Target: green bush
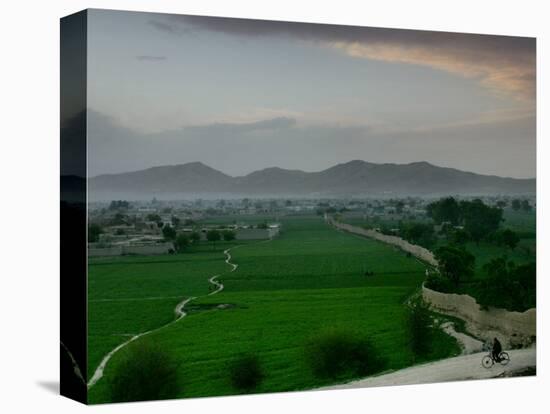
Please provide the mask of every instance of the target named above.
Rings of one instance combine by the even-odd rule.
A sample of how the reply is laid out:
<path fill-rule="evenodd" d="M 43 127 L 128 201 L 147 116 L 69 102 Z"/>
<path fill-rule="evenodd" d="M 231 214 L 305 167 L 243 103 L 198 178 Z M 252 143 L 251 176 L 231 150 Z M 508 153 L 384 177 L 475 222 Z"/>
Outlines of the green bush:
<path fill-rule="evenodd" d="M 407 317 L 407 327 L 409 334 L 409 341 L 411 350 L 414 356 L 415 363 L 418 359 L 423 359 L 431 353 L 433 341 L 432 321 L 430 315 L 428 307 L 422 300 L 418 300 L 410 305 L 409 311 Z"/>
<path fill-rule="evenodd" d="M 257 388 L 265 377 L 258 356 L 254 354 L 243 354 L 235 359 L 230 365 L 229 370 L 231 383 L 234 388 L 240 391 L 246 392 L 250 392 Z"/>
<path fill-rule="evenodd" d="M 181 392 L 178 375 L 178 365 L 171 356 L 158 346 L 149 342 L 139 342 L 129 346 L 119 361 L 115 366 L 109 380 L 110 401 L 117 402 L 138 401 L 175 398 Z"/>
<path fill-rule="evenodd" d="M 454 292 L 455 288 L 450 280 L 442 276 L 438 273 L 430 273 L 427 278 L 425 283 L 426 288 L 434 290 L 439 292 L 446 293 L 450 293 Z"/>
<path fill-rule="evenodd" d="M 493 306 L 506 309 L 510 311 L 515 311 L 522 312 L 536 306 L 536 263 L 534 262 L 518 265 L 504 256 L 492 260 L 483 266 L 484 271 L 487 273 L 487 277 L 480 284 L 480 291 L 477 298 L 479 304 L 485 307 Z"/>
<path fill-rule="evenodd" d="M 318 334 L 307 341 L 305 349 L 305 355 L 314 375 L 319 378 L 328 378 L 335 379 L 369 375 L 383 370 L 386 364 L 367 336 L 351 331 L 332 329 Z"/>

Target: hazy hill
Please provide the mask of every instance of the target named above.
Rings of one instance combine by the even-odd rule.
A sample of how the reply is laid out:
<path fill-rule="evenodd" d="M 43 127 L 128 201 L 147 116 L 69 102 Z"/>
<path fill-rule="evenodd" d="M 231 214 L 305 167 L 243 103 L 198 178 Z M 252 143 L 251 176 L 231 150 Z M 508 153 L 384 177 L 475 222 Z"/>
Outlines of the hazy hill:
<path fill-rule="evenodd" d="M 118 174 L 100 175 L 89 180 L 89 195 L 91 199 L 102 199 L 125 198 L 132 199 L 157 197 L 168 198 L 181 198 L 195 196 L 207 197 L 276 196 L 367 196 L 469 194 L 531 194 L 535 192 L 535 179 L 517 179 L 483 175 L 447 168 L 440 167 L 424 162 L 405 164 L 378 164 L 355 160 L 317 172 L 271 168 L 256 171 L 241 177 L 232 177 L 199 162 L 177 165 L 156 167 L 138 171 Z"/>

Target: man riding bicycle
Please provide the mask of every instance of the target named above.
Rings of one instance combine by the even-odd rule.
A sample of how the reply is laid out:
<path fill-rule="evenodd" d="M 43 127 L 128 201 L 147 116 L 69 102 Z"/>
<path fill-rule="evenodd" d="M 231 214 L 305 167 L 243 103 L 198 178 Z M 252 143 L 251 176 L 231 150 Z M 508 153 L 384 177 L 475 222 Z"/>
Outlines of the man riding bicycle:
<path fill-rule="evenodd" d="M 500 362 L 500 355 L 502 351 L 502 346 L 501 344 L 495 336 L 492 347 L 492 357 L 495 361 L 496 362 Z"/>

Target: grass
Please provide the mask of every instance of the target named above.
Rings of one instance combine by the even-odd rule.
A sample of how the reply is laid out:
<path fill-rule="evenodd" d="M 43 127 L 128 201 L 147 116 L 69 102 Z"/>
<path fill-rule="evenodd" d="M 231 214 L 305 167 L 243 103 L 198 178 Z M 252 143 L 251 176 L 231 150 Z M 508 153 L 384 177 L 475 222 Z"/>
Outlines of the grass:
<path fill-rule="evenodd" d="M 265 222 L 275 222 L 279 221 L 276 215 L 265 213 L 267 214 L 254 214 L 232 215 L 224 215 L 212 217 L 207 217 L 199 220 L 196 222 L 200 224 L 211 225 L 227 225 L 236 223 L 240 223 L 256 225 Z"/>
<path fill-rule="evenodd" d="M 504 246 L 500 246 L 484 241 L 476 244 L 472 242 L 466 244 L 466 249 L 476 257 L 474 276 L 462 281 L 456 292 L 470 295 L 475 298 L 481 297 L 481 283 L 487 276 L 482 267 L 493 259 L 506 255 L 511 260 L 518 264 L 528 263 L 536 260 L 536 212 L 532 212 L 514 211 L 508 208 L 504 210 L 503 218 L 502 229 L 510 229 L 517 233 L 520 237 L 520 241 L 517 247 L 513 250 Z M 344 217 L 344 222 L 357 226 L 364 226 L 368 224 L 372 226 L 385 226 L 391 228 L 397 228 L 399 221 L 389 218 L 384 218 L 377 221 L 367 220 L 361 217 Z M 433 251 L 439 246 L 448 244 L 446 240 L 441 238 L 432 249 Z M 431 219 L 414 220 L 423 222 Z"/>
<path fill-rule="evenodd" d="M 130 256 L 90 259 L 88 269 L 88 378 L 90 378 L 103 356 L 117 345 L 127 340 L 130 336 L 156 328 L 173 320 L 175 306 L 184 299 L 193 296 L 207 294 L 209 290 L 208 276 L 226 271 L 228 266 L 223 262 L 223 250 L 232 245 L 218 242 L 215 249 L 206 244 L 188 254 L 155 256 L 148 257 Z"/>
<path fill-rule="evenodd" d="M 317 217 L 282 218 L 283 228 L 280 236 L 272 241 L 248 244 L 232 250 L 233 262 L 239 265 L 237 271 L 219 277 L 225 288 L 220 294 L 200 298 L 192 302 L 195 310 L 182 320 L 148 337 L 172 353 L 180 363 L 182 386 L 179 397 L 227 395 L 235 392 L 227 364 L 244 354 L 256 354 L 262 366 L 263 380 L 255 392 L 270 392 L 306 389 L 329 384 L 331 379 L 319 379 L 313 375 L 304 355 L 304 348 L 309 338 L 330 327 L 364 333 L 381 352 L 389 369 L 398 369 L 412 364 L 414 359 L 410 349 L 406 323 L 407 310 L 403 302 L 421 285 L 425 270 L 421 263 L 390 246 L 334 230 Z M 172 274 L 188 274 L 188 294 L 184 285 L 163 293 L 167 295 L 180 290 L 187 296 L 200 295 L 201 283 L 218 265 L 227 268 L 219 247 L 216 252 L 204 251 L 167 265 L 164 271 L 147 270 L 147 279 L 167 287 L 180 279 Z M 439 359 L 458 352 L 457 341 L 439 332 L 434 338 L 434 351 L 430 358 Z M 109 399 L 105 381 L 101 380 L 90 390 L 91 402 L 105 402 Z M 120 270 L 125 272 L 126 283 L 133 283 L 133 272 L 122 265 Z M 111 376 L 113 367 L 109 364 L 105 372 L 106 377 Z M 364 277 L 365 270 L 374 271 L 374 276 Z M 102 287 L 96 295 L 107 295 Z M 113 366 L 121 355 L 113 356 Z M 121 310 L 128 302 L 120 302 Z M 219 308 L 220 304 L 233 305 Z M 164 282 L 166 276 L 172 281 Z"/>
<path fill-rule="evenodd" d="M 514 211 L 509 209 L 505 209 L 503 217 L 504 218 L 503 227 L 508 228 L 521 234 L 525 238 L 535 238 L 536 232 L 536 211 L 530 212 Z"/>

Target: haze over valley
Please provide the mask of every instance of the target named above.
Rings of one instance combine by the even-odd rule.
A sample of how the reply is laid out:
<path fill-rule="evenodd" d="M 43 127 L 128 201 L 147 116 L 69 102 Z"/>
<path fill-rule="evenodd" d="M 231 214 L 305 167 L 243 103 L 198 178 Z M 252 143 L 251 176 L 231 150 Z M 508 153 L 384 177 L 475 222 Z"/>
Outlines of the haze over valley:
<path fill-rule="evenodd" d="M 409 195 L 426 196 L 434 196 L 446 194 L 475 195 L 490 195 L 531 194 L 535 192 L 535 179 L 518 179 L 484 175 L 436 166 L 425 162 L 418 162 L 406 164 L 379 164 L 355 160 L 317 172 L 306 172 L 299 170 L 291 170 L 274 167 L 262 169 L 243 176 L 233 177 L 200 162 L 156 167 L 125 173 L 100 175 L 89 179 L 89 195 L 92 200 L 129 199 L 150 199 L 154 197 L 163 199 L 214 198 L 236 198 L 249 196 L 260 197 L 344 197 L 405 196 Z"/>

